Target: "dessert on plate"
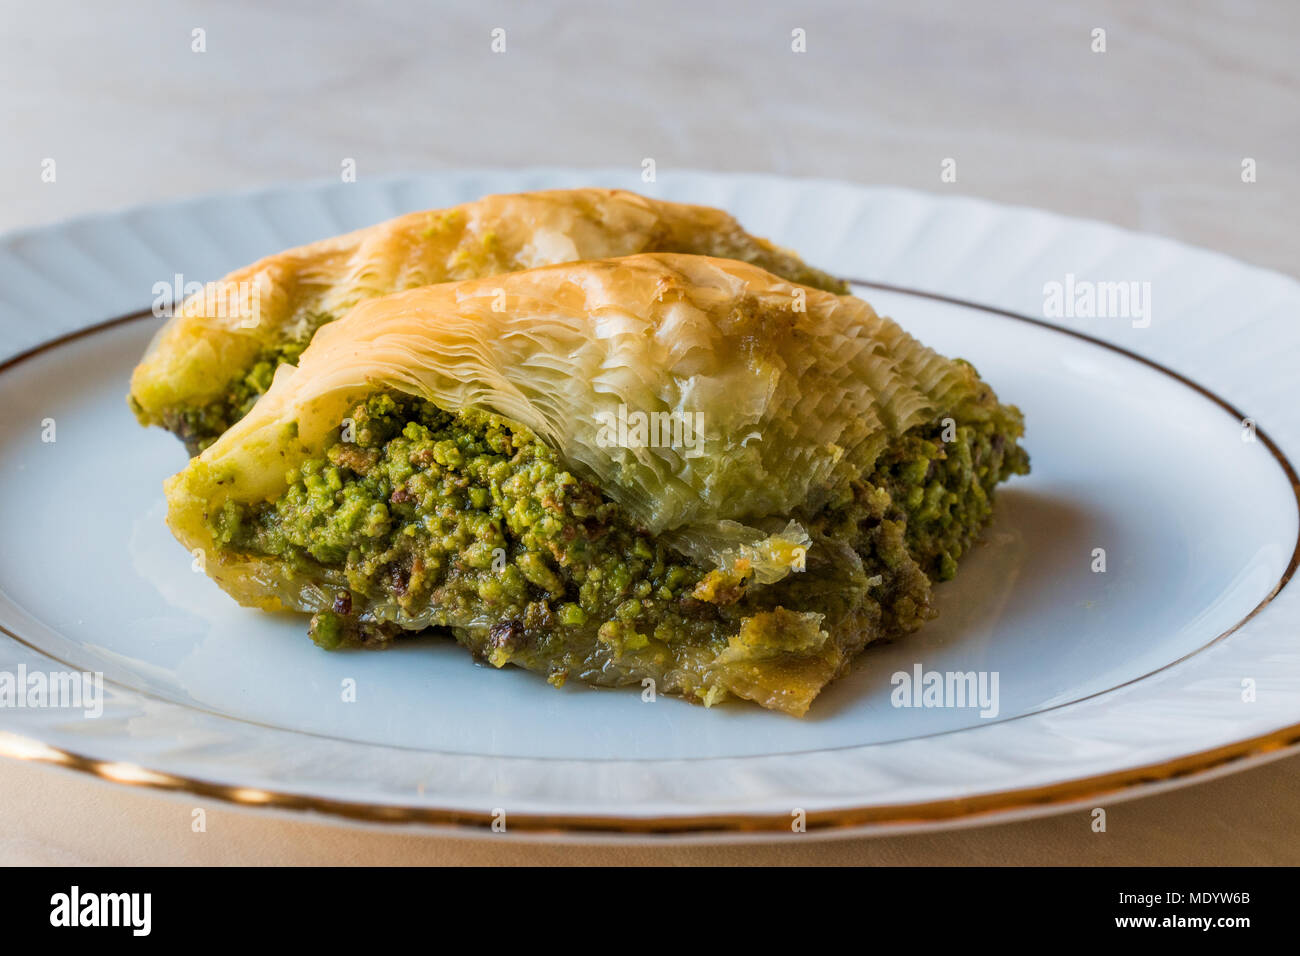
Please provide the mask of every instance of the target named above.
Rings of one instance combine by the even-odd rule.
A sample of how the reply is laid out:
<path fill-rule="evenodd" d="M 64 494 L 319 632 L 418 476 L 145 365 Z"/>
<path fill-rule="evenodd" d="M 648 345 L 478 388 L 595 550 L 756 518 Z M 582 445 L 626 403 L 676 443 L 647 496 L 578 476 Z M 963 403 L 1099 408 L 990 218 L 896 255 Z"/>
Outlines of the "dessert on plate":
<path fill-rule="evenodd" d="M 209 446 L 166 484 L 169 526 L 187 548 L 203 553 L 206 573 L 244 606 L 309 613 L 311 637 L 322 647 L 381 647 L 430 628 L 448 634 L 483 662 L 527 668 L 557 684 L 640 685 L 709 705 L 734 697 L 797 716 L 872 641 L 906 635 L 932 616 L 932 584 L 949 577 L 990 516 L 995 485 L 1028 469 L 1020 411 L 1002 403 L 968 363 L 939 356 L 823 275 L 716 221 L 694 245 L 729 244 L 729 257 L 658 252 L 568 262 L 445 283 L 448 242 L 429 269 L 414 277 L 415 232 L 373 257 L 375 281 L 348 280 L 365 239 L 319 244 L 320 269 L 284 266 L 277 317 L 325 309 L 332 317 L 256 399 L 213 430 L 183 434 Z M 226 341 L 231 334 L 180 316 L 147 356 L 134 392 L 193 402 L 194 364 L 236 375 L 263 345 L 175 351 L 180 339 Z M 664 206 L 591 190 L 584 202 L 624 204 L 662 223 Z M 576 255 L 617 245 L 611 234 L 573 245 Z M 640 231 L 626 244 L 659 247 L 651 229 Z"/>

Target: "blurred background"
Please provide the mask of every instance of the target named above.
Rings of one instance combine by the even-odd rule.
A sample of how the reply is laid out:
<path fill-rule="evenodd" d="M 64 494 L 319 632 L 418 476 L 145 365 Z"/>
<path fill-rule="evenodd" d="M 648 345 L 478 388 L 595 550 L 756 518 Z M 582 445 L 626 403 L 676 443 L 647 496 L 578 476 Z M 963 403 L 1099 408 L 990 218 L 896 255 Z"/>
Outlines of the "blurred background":
<path fill-rule="evenodd" d="M 925 0 L 778 3 L 659 0 L 652 2 L 405 2 L 140 0 L 119 5 L 77 0 L 5 1 L 0 44 L 0 113 L 5 119 L 0 165 L 0 229 L 145 201 L 305 179 L 336 178 L 343 158 L 355 157 L 359 177 L 446 167 L 570 165 L 686 167 L 762 171 L 949 190 L 1090 217 L 1182 238 L 1294 273 L 1300 266 L 1300 246 L 1293 223 L 1300 198 L 1300 74 L 1295 62 L 1300 6 L 1291 0 L 1182 0 L 1148 3 Z M 957 159 L 958 182 L 940 183 L 940 163 Z M 57 184 L 41 183 L 41 161 L 56 158 Z M 1256 159 L 1257 182 L 1242 184 L 1241 162 Z M 806 53 L 791 51 L 793 30 L 804 30 Z M 490 49 L 495 28 L 505 30 L 505 53 Z M 1105 30 L 1105 52 L 1093 52 L 1096 29 Z M 194 52 L 195 30 L 202 30 L 204 52 Z"/>
<path fill-rule="evenodd" d="M 1296 58 L 1300 5 L 1293 0 L 1147 3 L 924 0 L 843 3 L 575 2 L 260 2 L 0 0 L 0 231 L 145 202 L 294 181 L 337 179 L 344 160 L 354 159 L 358 178 L 441 168 L 588 165 L 752 171 L 901 185 L 1035 206 L 1175 237 L 1300 277 L 1300 71 Z M 475 862 L 1300 863 L 1300 759 L 1291 758 L 1235 776 L 1115 808 L 1109 834 L 1092 834 L 1087 813 L 943 834 L 769 847 L 638 849 L 550 847 L 377 834 L 211 806 L 206 836 L 189 832 L 190 803 L 30 766 L 0 763 L 0 862 Z M 956 160 L 956 182 L 940 179 L 946 159 Z M 493 30 L 504 30 L 504 52 L 493 52 Z M 56 162 L 55 182 L 41 179 L 48 159 Z"/>

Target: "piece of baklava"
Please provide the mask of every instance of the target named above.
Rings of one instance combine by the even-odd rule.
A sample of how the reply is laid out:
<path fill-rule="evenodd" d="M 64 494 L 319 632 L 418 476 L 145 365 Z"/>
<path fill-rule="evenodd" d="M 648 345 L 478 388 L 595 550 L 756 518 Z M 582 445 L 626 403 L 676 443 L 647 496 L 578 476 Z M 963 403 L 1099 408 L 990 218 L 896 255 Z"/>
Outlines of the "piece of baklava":
<path fill-rule="evenodd" d="M 166 484 L 170 526 L 186 547 L 205 557 L 207 573 L 245 606 L 311 612 L 310 634 L 321 647 L 376 646 L 427 628 L 443 629 L 483 661 L 599 685 L 644 685 L 711 705 L 732 695 L 798 716 L 868 642 L 910 632 L 931 616 L 931 582 L 948 578 L 990 515 L 994 485 L 1028 469 L 1019 410 L 1000 402 L 968 363 L 936 355 L 858 298 L 811 289 L 732 259 L 657 254 L 550 267 L 403 292 L 368 301 L 320 331 L 295 368 L 285 366 L 253 410 Z"/>
<path fill-rule="evenodd" d="M 625 191 L 589 188 L 494 196 L 440 211 L 414 213 L 362 230 L 273 255 L 225 277 L 186 299 L 157 335 L 132 377 L 129 403 L 143 425 L 160 425 L 178 435 L 194 455 L 242 417 L 267 389 L 279 364 L 294 364 L 317 330 L 364 300 L 404 289 L 566 262 L 653 252 L 680 252 L 725 257 L 750 262 L 789 279 L 833 291 L 848 291 L 841 281 L 806 265 L 796 256 L 746 232 L 730 215 L 718 209 L 655 200 Z"/>

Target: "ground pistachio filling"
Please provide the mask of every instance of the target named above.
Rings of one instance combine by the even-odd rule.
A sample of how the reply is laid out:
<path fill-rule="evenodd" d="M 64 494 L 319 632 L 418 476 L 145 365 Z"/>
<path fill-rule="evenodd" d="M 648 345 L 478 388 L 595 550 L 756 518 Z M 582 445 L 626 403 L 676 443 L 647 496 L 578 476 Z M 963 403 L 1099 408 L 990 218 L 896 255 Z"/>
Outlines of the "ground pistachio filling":
<path fill-rule="evenodd" d="M 283 332 L 282 341 L 259 350 L 243 371 L 233 376 L 225 385 L 217 397 L 201 405 L 179 405 L 163 410 L 161 425 L 184 442 L 191 456 L 201 453 L 232 425 L 246 415 L 261 396 L 269 389 L 276 370 L 283 364 L 295 365 L 318 329 L 332 320 L 334 316 L 321 312 L 312 312 L 305 315 Z M 136 407 L 137 418 L 143 413 Z"/>
<path fill-rule="evenodd" d="M 451 412 L 398 392 L 375 395 L 351 410 L 349 427 L 326 452 L 291 471 L 287 490 L 274 503 L 228 503 L 207 518 L 217 545 L 228 552 L 273 557 L 286 580 L 313 580 L 333 593 L 333 606 L 311 618 L 310 637 L 323 648 L 386 646 L 393 638 L 428 628 L 446 629 L 477 657 L 499 667 L 511 663 L 546 674 L 557 686 L 570 678 L 600 685 L 656 682 L 657 690 L 712 704 L 731 693 L 801 714 L 814 694 L 869 640 L 906 634 L 930 617 L 931 580 L 947 578 L 990 514 L 993 485 L 1029 467 L 1016 441 L 1022 430 L 1018 410 L 998 405 L 985 421 L 917 428 L 888 446 L 871 471 L 816 513 L 792 515 L 810 534 L 806 569 L 772 584 L 751 586 L 752 570 L 743 562 L 725 570 L 703 568 L 638 527 L 597 486 L 569 472 L 553 449 L 521 426 L 480 410 Z"/>

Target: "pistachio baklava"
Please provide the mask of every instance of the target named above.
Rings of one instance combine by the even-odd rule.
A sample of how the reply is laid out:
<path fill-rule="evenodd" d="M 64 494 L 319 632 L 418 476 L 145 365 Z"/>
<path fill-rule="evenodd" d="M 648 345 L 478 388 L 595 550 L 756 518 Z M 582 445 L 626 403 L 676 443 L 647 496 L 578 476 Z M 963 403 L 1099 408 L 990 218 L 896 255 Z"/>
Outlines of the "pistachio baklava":
<path fill-rule="evenodd" d="M 312 638 L 324 648 L 379 647 L 429 629 L 448 634 L 485 663 L 526 667 L 556 684 L 641 685 L 710 705 L 734 696 L 797 716 L 872 641 L 906 635 L 932 616 L 932 584 L 950 577 L 990 516 L 995 485 L 1028 469 L 1020 412 L 999 400 L 968 363 L 936 355 L 858 298 L 815 288 L 736 259 L 675 254 L 643 254 L 538 268 L 370 297 L 318 331 L 293 365 L 280 368 L 265 394 L 166 485 L 170 527 L 222 588 L 248 607 L 306 612 Z"/>

